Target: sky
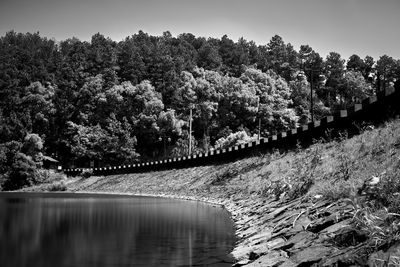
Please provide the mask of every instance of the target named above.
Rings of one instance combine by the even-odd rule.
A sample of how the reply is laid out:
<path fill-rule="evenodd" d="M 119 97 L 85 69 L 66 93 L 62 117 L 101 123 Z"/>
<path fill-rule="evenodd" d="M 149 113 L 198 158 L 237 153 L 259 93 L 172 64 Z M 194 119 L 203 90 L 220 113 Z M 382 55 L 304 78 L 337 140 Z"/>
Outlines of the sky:
<path fill-rule="evenodd" d="M 11 30 L 18 32 L 39 32 L 41 36 L 61 41 L 73 37 L 89 41 L 94 34 L 98 32 L 116 41 L 120 41 L 142 30 L 152 35 L 161 35 L 166 31 L 170 31 L 174 37 L 182 33 L 191 33 L 196 36 L 221 38 L 225 34 L 236 42 L 241 36 L 249 41 L 253 40 L 259 45 L 266 45 L 275 34 L 281 35 L 285 43 L 291 43 L 297 51 L 301 45 L 308 44 L 324 58 L 330 52 L 339 52 L 344 59 L 348 59 L 353 53 L 363 58 L 367 55 L 372 56 L 376 60 L 384 54 L 400 60 L 400 0 L 109 0 L 0 0 L 0 36 Z"/>

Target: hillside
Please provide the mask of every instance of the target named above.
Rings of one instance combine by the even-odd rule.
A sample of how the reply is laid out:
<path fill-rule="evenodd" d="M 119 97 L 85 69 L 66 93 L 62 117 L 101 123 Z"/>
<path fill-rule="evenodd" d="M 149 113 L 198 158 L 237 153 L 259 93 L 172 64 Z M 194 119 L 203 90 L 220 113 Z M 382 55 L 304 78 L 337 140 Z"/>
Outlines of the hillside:
<path fill-rule="evenodd" d="M 397 119 L 380 127 L 367 126 L 360 135 L 347 139 L 344 132 L 341 138 L 333 140 L 321 140 L 306 148 L 299 147 L 295 150 L 282 153 L 276 151 L 270 154 L 262 154 L 230 163 L 184 169 L 175 169 L 155 172 L 84 178 L 76 177 L 66 181 L 67 189 L 71 191 L 90 191 L 161 195 L 202 200 L 225 205 L 232 214 L 237 226 L 238 243 L 233 253 L 239 265 L 246 264 L 250 266 L 292 266 L 317 264 L 324 266 L 341 264 L 381 266 L 382 262 L 394 262 L 399 258 L 400 239 L 399 224 L 400 203 L 397 196 L 400 191 L 400 120 Z M 49 185 L 43 185 L 30 190 L 47 189 Z"/>

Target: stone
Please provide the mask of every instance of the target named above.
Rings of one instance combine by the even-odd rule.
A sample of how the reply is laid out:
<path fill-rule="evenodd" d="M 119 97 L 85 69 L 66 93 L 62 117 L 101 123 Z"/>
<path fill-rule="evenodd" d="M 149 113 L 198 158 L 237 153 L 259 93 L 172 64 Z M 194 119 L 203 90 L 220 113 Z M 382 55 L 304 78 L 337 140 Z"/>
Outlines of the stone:
<path fill-rule="evenodd" d="M 369 259 L 368 260 L 368 266 L 373 267 L 387 266 L 391 267 L 400 266 L 400 242 L 398 242 L 387 250 L 385 251 L 381 250 L 370 255 Z"/>
<path fill-rule="evenodd" d="M 276 238 L 266 243 L 266 245 L 269 249 L 273 250 L 271 249 L 276 249 L 278 247 L 283 246 L 281 245 L 285 244 L 286 240 L 282 238 Z"/>
<path fill-rule="evenodd" d="M 271 212 L 267 214 L 264 218 L 264 220 L 272 220 L 270 219 L 274 218 L 283 212 L 289 207 L 291 206 L 289 205 L 285 205 L 285 206 L 278 208 Z"/>
<path fill-rule="evenodd" d="M 282 247 L 289 248 L 297 249 L 309 247 L 308 246 L 313 243 L 316 237 L 316 234 L 307 231 L 303 231 L 293 236 L 282 245 Z"/>
<path fill-rule="evenodd" d="M 285 252 L 279 251 L 272 251 L 267 254 L 260 257 L 256 260 L 245 266 L 250 267 L 270 267 L 281 266 L 284 262 L 288 260 L 287 254 Z"/>
<path fill-rule="evenodd" d="M 326 257 L 330 255 L 333 251 L 332 252 L 332 247 L 328 247 L 321 245 L 315 245 L 317 246 L 313 246 L 303 249 L 305 250 L 301 250 L 293 255 L 294 256 L 289 258 L 296 263 L 301 264 L 310 264 L 319 262 L 321 259 Z"/>
<path fill-rule="evenodd" d="M 346 219 L 348 220 L 344 220 L 330 226 L 320 231 L 320 235 L 321 234 L 331 235 L 343 230 L 349 228 L 352 220 L 350 219 Z"/>
<path fill-rule="evenodd" d="M 264 231 L 266 232 L 262 232 L 253 236 L 254 237 L 251 237 L 252 242 L 255 242 L 257 244 L 261 242 L 266 242 L 271 239 L 271 232 L 269 231 Z"/>

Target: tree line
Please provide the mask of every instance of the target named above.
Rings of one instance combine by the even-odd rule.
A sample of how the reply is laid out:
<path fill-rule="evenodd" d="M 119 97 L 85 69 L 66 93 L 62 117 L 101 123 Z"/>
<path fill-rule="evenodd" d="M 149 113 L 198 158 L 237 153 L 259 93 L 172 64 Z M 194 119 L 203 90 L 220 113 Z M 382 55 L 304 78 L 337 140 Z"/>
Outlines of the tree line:
<path fill-rule="evenodd" d="M 174 37 L 167 31 L 161 36 L 153 36 L 141 31 L 117 43 L 99 33 L 93 35 L 90 42 L 72 38 L 59 42 L 43 37 L 38 33 L 18 33 L 11 31 L 0 38 L 0 183 L 6 189 L 34 183 L 39 177 L 35 170 L 41 167 L 43 154 L 54 157 L 66 166 L 89 166 L 90 161 L 99 166 L 130 163 L 141 160 L 158 159 L 169 156 L 181 156 L 189 154 L 189 139 L 192 153 L 203 152 L 218 148 L 222 148 L 258 138 L 258 134 L 266 136 L 311 120 L 312 114 L 315 119 L 320 118 L 394 85 L 400 77 L 400 61 L 384 54 L 376 61 L 368 55 L 363 59 L 354 54 L 346 61 L 337 52 L 330 52 L 324 60 L 310 45 L 302 45 L 298 51 L 278 35 L 273 36 L 267 45 L 258 45 L 241 37 L 236 43 L 225 35 L 221 38 L 205 38 L 186 33 Z M 192 110 L 192 133 L 189 132 L 190 110 Z"/>

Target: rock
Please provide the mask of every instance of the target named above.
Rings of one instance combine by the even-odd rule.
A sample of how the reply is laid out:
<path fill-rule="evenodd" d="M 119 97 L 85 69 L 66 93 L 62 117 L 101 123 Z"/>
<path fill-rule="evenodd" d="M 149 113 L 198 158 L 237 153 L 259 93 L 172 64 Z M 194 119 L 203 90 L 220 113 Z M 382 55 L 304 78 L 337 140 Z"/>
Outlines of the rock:
<path fill-rule="evenodd" d="M 253 261 L 259 257 L 259 255 L 252 251 L 249 253 L 249 257 L 248 257 L 250 261 Z"/>
<path fill-rule="evenodd" d="M 269 230 L 262 232 L 253 236 L 252 238 L 251 236 L 251 241 L 257 243 L 255 244 L 259 244 L 261 242 L 266 242 L 271 239 L 271 231 L 267 231 Z"/>
<path fill-rule="evenodd" d="M 345 229 L 348 229 L 350 226 L 350 222 L 351 224 L 352 219 L 346 219 L 348 220 L 344 220 L 330 226 L 320 231 L 320 234 L 331 235 L 336 233 Z"/>
<path fill-rule="evenodd" d="M 266 245 L 269 249 L 273 250 L 271 249 L 276 249 L 278 247 L 283 246 L 281 245 L 285 244 L 286 240 L 282 238 L 276 238 L 266 243 Z"/>
<path fill-rule="evenodd" d="M 284 235 L 286 236 L 290 236 L 294 235 L 299 232 L 303 231 L 313 222 L 306 216 L 303 215 L 295 221 L 294 222 L 295 218 L 294 217 L 290 226 L 291 227 L 289 231 Z"/>
<path fill-rule="evenodd" d="M 400 266 L 400 242 L 398 242 L 387 250 L 385 251 L 381 250 L 370 255 L 369 259 L 368 260 L 368 266 L 372 267 L 389 266 Z"/>
<path fill-rule="evenodd" d="M 336 220 L 335 216 L 332 216 L 332 215 L 328 217 L 323 217 L 314 221 L 308 226 L 306 230 L 310 231 L 314 233 L 318 233 L 323 230 L 335 224 L 335 220 Z"/>
<path fill-rule="evenodd" d="M 303 231 L 293 236 L 283 244 L 282 245 L 281 247 L 277 247 L 276 249 L 287 249 L 291 248 L 296 249 L 305 248 L 309 246 L 313 243 L 316 237 L 316 234 L 307 231 Z"/>
<path fill-rule="evenodd" d="M 361 246 L 363 245 L 359 245 L 357 246 L 348 248 L 340 250 L 332 254 L 328 257 L 324 259 L 319 262 L 319 265 L 324 267 L 337 266 L 365 266 L 366 259 L 363 259 L 363 255 L 366 255 L 368 252 L 368 248 Z"/>
<path fill-rule="evenodd" d="M 314 196 L 314 199 L 321 199 L 323 196 L 324 195 L 318 194 Z"/>
<path fill-rule="evenodd" d="M 270 267 L 281 266 L 284 262 L 288 261 L 288 257 L 286 253 L 282 251 L 272 251 L 267 254 L 262 256 L 256 260 L 245 266 L 252 267 Z"/>
<path fill-rule="evenodd" d="M 265 221 L 270 220 L 274 218 L 283 212 L 289 207 L 291 206 L 290 204 L 279 208 L 277 208 L 273 211 L 267 214 L 264 218 Z"/>
<path fill-rule="evenodd" d="M 293 255 L 294 256 L 289 258 L 296 263 L 301 264 L 310 264 L 319 262 L 321 259 L 326 257 L 330 255 L 333 251 L 332 252 L 332 247 L 328 247 L 321 245 L 315 245 L 317 246 L 313 246 L 303 249 L 305 250 L 301 250 Z"/>

